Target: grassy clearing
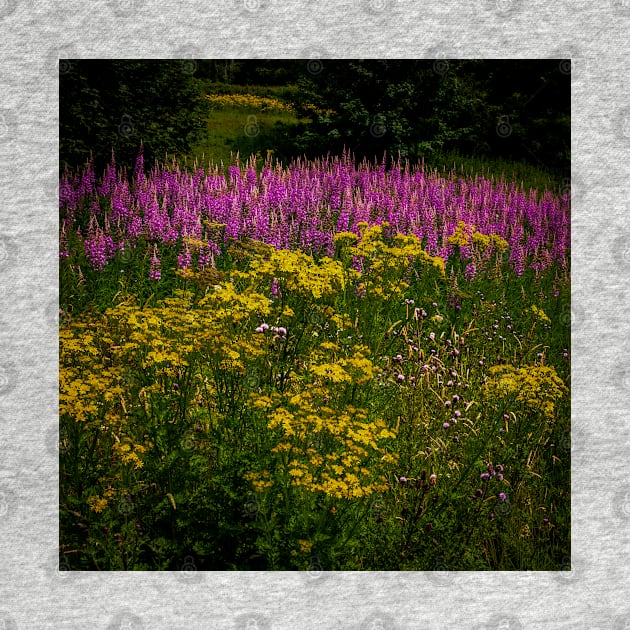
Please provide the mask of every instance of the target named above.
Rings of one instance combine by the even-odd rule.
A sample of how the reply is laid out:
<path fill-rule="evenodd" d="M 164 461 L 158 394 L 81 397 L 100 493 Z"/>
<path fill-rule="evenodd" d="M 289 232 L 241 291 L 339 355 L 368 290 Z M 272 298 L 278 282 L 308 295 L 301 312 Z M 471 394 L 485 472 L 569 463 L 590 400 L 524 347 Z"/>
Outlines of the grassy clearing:
<path fill-rule="evenodd" d="M 286 164 L 289 160 L 278 150 L 278 131 L 274 128 L 277 123 L 290 127 L 299 124 L 308 124 L 308 119 L 300 119 L 291 112 L 265 109 L 259 105 L 240 106 L 218 105 L 208 106 L 206 128 L 194 145 L 190 154 L 177 156 L 180 163 L 192 165 L 197 157 L 198 164 L 207 166 L 211 162 L 229 164 L 233 162 L 237 153 L 243 158 L 252 155 L 258 156 L 260 168 L 269 151 Z M 531 188 L 540 191 L 551 190 L 558 194 L 565 194 L 571 188 L 567 181 L 551 176 L 542 168 L 521 162 L 461 155 L 457 153 L 449 153 L 444 155 L 428 157 L 423 161 L 428 169 L 436 169 L 441 173 L 449 173 L 454 177 L 473 178 L 477 176 L 491 177 L 521 185 L 527 190 Z M 203 86 L 205 94 L 222 95 L 240 95 L 276 100 L 289 105 L 296 96 L 297 86 L 245 86 L 205 82 Z M 289 133 L 285 127 L 284 134 Z"/>
<path fill-rule="evenodd" d="M 279 123 L 289 126 L 302 122 L 293 112 L 271 108 L 256 102 L 256 97 L 263 99 L 273 99 L 283 104 L 288 104 L 295 90 L 290 87 L 241 86 L 211 83 L 206 83 L 204 93 L 210 95 L 240 95 L 251 97 L 252 102 L 238 105 L 207 102 L 205 130 L 200 134 L 193 146 L 190 154 L 176 156 L 180 163 L 191 165 L 196 161 L 201 166 L 207 166 L 211 163 L 218 164 L 222 162 L 227 165 L 233 163 L 238 153 L 243 160 L 255 154 L 262 164 L 269 151 L 278 158 L 277 145 L 277 131 L 273 128 Z"/>

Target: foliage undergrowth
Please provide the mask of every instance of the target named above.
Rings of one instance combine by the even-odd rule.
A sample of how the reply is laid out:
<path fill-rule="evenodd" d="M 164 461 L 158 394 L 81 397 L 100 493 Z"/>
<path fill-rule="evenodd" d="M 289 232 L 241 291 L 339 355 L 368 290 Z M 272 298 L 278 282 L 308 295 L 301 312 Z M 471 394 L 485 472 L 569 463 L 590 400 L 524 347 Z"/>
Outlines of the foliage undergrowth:
<path fill-rule="evenodd" d="M 107 309 L 89 309 L 62 320 L 60 335 L 60 420 L 61 542 L 73 569 L 179 569 L 190 555 L 199 569 L 307 569 L 315 565 L 328 570 L 557 569 L 569 553 L 569 512 L 568 285 L 552 270 L 516 278 L 501 247 L 495 250 L 489 273 L 469 282 L 457 277 L 452 266 L 424 252 L 415 236 L 387 235 L 387 224 L 336 235 L 335 258 L 318 258 L 248 240 L 230 243 L 215 269 L 180 270 L 167 295 L 139 300 L 128 284 Z"/>

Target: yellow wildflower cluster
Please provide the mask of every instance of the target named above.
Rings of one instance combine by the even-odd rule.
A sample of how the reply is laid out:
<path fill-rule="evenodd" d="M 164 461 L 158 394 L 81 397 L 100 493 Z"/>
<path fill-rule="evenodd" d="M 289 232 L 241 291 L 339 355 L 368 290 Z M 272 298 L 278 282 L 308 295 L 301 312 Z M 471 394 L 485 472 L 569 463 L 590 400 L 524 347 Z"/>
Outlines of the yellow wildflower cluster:
<path fill-rule="evenodd" d="M 243 279 L 248 279 L 256 285 L 261 287 L 271 280 L 277 280 L 281 290 L 293 292 L 300 295 L 317 299 L 336 295 L 343 290 L 345 280 L 343 267 L 341 263 L 325 257 L 316 262 L 312 257 L 299 251 L 279 250 L 273 250 L 267 258 L 260 256 L 253 260 L 249 272 L 234 272 L 233 277 Z"/>
<path fill-rule="evenodd" d="M 332 362 L 324 362 L 312 365 L 311 371 L 314 375 L 328 380 L 334 383 L 356 383 L 362 385 L 366 384 L 375 376 L 376 370 L 373 364 L 367 357 L 369 351 L 367 347 L 359 345 L 355 347 L 352 356 L 336 360 Z M 321 360 L 325 351 L 333 350 L 334 351 L 338 349 L 336 344 L 324 342 L 320 345 L 320 349 L 316 350 L 311 353 L 311 360 Z"/>
<path fill-rule="evenodd" d="M 359 238 L 355 233 L 351 232 L 337 232 L 334 237 L 334 241 L 342 247 L 350 245 L 354 245 L 358 242 Z"/>
<path fill-rule="evenodd" d="M 277 435 L 277 441 L 271 451 L 284 462 L 292 485 L 313 492 L 321 492 L 336 498 L 354 498 L 366 496 L 387 489 L 385 465 L 395 463 L 398 457 L 387 449 L 388 442 L 396 438 L 396 432 L 380 418 L 372 418 L 366 409 L 340 403 L 344 390 L 338 386 L 366 385 L 375 376 L 375 368 L 368 357 L 367 347 L 357 346 L 345 357 L 336 357 L 342 350 L 336 344 L 325 342 L 312 351 L 296 386 L 297 391 L 264 395 L 252 393 L 250 397 L 250 408 L 266 416 L 268 428 Z M 269 486 L 270 482 L 259 475 L 249 477 L 258 492 Z"/>
<path fill-rule="evenodd" d="M 267 97 L 261 97 L 249 94 L 208 94 L 204 97 L 213 105 L 219 107 L 240 107 L 260 110 L 261 112 L 272 111 L 281 111 L 295 113 L 297 109 L 290 103 L 280 101 L 279 99 Z M 329 117 L 337 113 L 332 109 L 322 109 L 313 104 L 305 103 L 299 106 L 300 112 L 308 115 L 325 116 Z"/>
<path fill-rule="evenodd" d="M 493 232 L 490 236 L 492 244 L 495 250 L 499 251 L 501 253 L 505 251 L 508 247 L 508 242 L 499 235 Z"/>
<path fill-rule="evenodd" d="M 102 354 L 101 345 L 111 340 L 106 337 L 97 339 L 92 329 L 97 327 L 97 323 L 77 323 L 73 328 L 60 330 L 60 362 L 59 377 L 60 387 L 59 398 L 60 414 L 69 414 L 79 422 L 84 422 L 105 414 L 106 409 L 119 399 L 124 390 L 121 384 L 121 369 L 117 366 L 112 366 Z"/>
<path fill-rule="evenodd" d="M 319 116 L 331 117 L 335 115 L 336 111 L 330 108 L 326 109 L 322 109 L 318 107 L 313 104 L 308 103 L 306 104 L 300 104 L 300 108 L 308 114 L 313 114 Z"/>
<path fill-rule="evenodd" d="M 532 304 L 531 309 L 531 310 L 539 321 L 541 321 L 545 323 L 551 323 L 550 319 L 543 310 L 539 308 Z"/>
<path fill-rule="evenodd" d="M 219 107 L 246 107 L 263 111 L 275 110 L 282 111 L 293 112 L 294 108 L 291 104 L 283 102 L 275 98 L 261 97 L 249 94 L 208 94 L 205 98 L 213 104 Z"/>
<path fill-rule="evenodd" d="M 447 244 L 464 247 L 474 244 L 479 252 L 483 252 L 492 245 L 496 251 L 503 252 L 508 246 L 507 241 L 497 234 L 493 233 L 489 235 L 479 232 L 475 226 L 468 224 L 463 221 L 460 221 L 455 231 L 447 240 Z"/>
<path fill-rule="evenodd" d="M 250 481 L 254 487 L 257 492 L 263 492 L 264 490 L 273 486 L 273 482 L 271 479 L 271 474 L 269 470 L 265 470 L 260 472 L 252 472 L 244 474 L 244 479 Z"/>
<path fill-rule="evenodd" d="M 129 465 L 135 469 L 139 469 L 143 467 L 143 462 L 140 457 L 146 450 L 142 445 L 133 443 L 131 439 L 126 437 L 121 441 L 118 440 L 113 443 L 113 452 L 118 455 L 123 464 Z"/>
<path fill-rule="evenodd" d="M 105 491 L 102 496 L 96 495 L 92 495 L 87 498 L 86 502 L 92 511 L 96 513 L 100 513 L 104 511 L 108 505 L 110 499 L 114 496 L 115 492 L 110 485 Z"/>
<path fill-rule="evenodd" d="M 122 304 L 106 312 L 110 322 L 122 340 L 112 351 L 121 365 L 135 365 L 140 358 L 142 370 L 155 369 L 157 374 L 175 374 L 179 368 L 188 367 L 193 360 L 208 360 L 212 365 L 230 367 L 244 374 L 243 356 L 259 356 L 262 352 L 261 345 L 256 338 L 252 338 L 249 324 L 257 317 L 265 317 L 270 311 L 269 299 L 253 290 L 243 294 L 230 282 L 224 282 L 208 290 L 202 298 L 194 302 L 190 293 L 181 293 L 175 297 L 166 299 L 158 306 L 141 309 L 131 304 Z"/>
<path fill-rule="evenodd" d="M 301 553 L 310 553 L 311 549 L 312 549 L 313 543 L 310 541 L 300 539 L 300 540 L 297 541 L 299 545 Z"/>
<path fill-rule="evenodd" d="M 355 273 L 354 277 L 361 280 L 358 289 L 367 296 L 386 298 L 402 298 L 409 285 L 404 279 L 414 265 L 420 265 L 426 269 L 433 269 L 443 277 L 445 273 L 445 263 L 442 258 L 429 255 L 423 250 L 419 239 L 413 235 L 398 234 L 391 239 L 392 245 L 386 244 L 383 231 L 389 227 L 387 222 L 369 227 L 363 222 L 358 224 L 361 234 L 361 238 L 357 245 L 348 247 L 347 243 L 352 241 L 349 233 L 341 233 L 337 241 L 338 246 L 347 250 L 341 254 L 341 258 L 349 256 L 357 257 L 363 261 L 364 274 Z"/>
<path fill-rule="evenodd" d="M 524 405 L 528 411 L 533 413 L 542 412 L 544 416 L 550 419 L 554 417 L 556 402 L 568 393 L 568 389 L 560 378 L 553 367 L 545 366 L 526 365 L 518 369 L 510 365 L 500 365 L 489 368 L 493 378 L 484 386 L 484 392 L 489 398 L 496 397 L 504 399 L 511 399 Z"/>

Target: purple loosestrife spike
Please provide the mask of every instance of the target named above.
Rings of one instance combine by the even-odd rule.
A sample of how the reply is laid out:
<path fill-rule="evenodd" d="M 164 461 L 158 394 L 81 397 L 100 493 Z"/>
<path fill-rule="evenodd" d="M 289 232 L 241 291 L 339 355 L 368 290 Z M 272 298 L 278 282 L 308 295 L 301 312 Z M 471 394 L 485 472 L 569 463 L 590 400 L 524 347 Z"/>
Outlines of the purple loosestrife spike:
<path fill-rule="evenodd" d="M 154 246 L 153 254 L 151 258 L 149 274 L 149 279 L 159 281 L 161 278 L 161 264 L 160 260 L 158 256 L 157 245 Z"/>
<path fill-rule="evenodd" d="M 249 236 L 280 248 L 301 247 L 317 255 L 334 255 L 334 232 L 359 231 L 357 224 L 364 220 L 369 225 L 390 223 L 383 233 L 389 238 L 399 232 L 416 234 L 424 243 L 427 253 L 446 257 L 454 251 L 447 241 L 462 220 L 469 235 L 473 226 L 483 235 L 497 234 L 508 242 L 507 260 L 518 276 L 533 268 L 537 273 L 558 262 L 566 269 L 570 240 L 570 199 L 524 192 L 520 187 L 482 178 L 472 181 L 461 179 L 448 183 L 438 174 L 419 167 L 385 169 L 383 163 L 354 165 L 347 156 L 308 161 L 297 160 L 287 168 L 268 163 L 258 177 L 250 158 L 242 169 L 238 162 L 226 168 L 214 166 L 206 172 L 196 167 L 193 173 L 186 173 L 176 164 L 155 167 L 146 175 L 141 147 L 130 183 L 124 169 L 117 169 L 113 160 L 97 184 L 91 162 L 77 174 L 64 173 L 60 183 L 60 211 L 68 229 L 77 230 L 75 215 L 80 202 L 90 209 L 90 217 L 103 216 L 103 208 L 109 213 L 111 232 L 103 225 L 105 234 L 134 246 L 142 239 L 170 246 L 185 236 L 212 242 L 212 256 L 220 256 L 221 241 Z M 494 244 L 484 251 L 467 246 L 459 248 L 470 280 L 488 265 Z M 226 225 L 220 234 L 208 234 L 203 222 Z M 92 243 L 95 265 L 101 265 L 103 244 Z M 212 265 L 210 252 L 199 252 L 199 267 Z M 461 308 L 459 300 L 452 296 L 452 308 Z M 355 259 L 356 270 L 361 270 L 362 260 Z M 102 197 L 96 206 L 95 192 Z"/>

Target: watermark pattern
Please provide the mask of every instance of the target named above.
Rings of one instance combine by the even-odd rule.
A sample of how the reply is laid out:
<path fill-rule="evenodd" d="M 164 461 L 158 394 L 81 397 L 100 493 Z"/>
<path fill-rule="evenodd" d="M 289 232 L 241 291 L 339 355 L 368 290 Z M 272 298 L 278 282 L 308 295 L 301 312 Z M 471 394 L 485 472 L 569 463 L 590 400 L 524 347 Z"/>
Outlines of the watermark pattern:
<path fill-rule="evenodd" d="M 566 429 L 562 434 L 558 442 L 558 450 L 561 454 L 566 455 L 571 453 L 572 443 L 572 433 L 571 429 Z"/>
<path fill-rule="evenodd" d="M 387 6 L 391 7 L 391 3 L 386 0 L 364 0 L 363 6 L 367 12 L 374 14 L 381 14 L 389 7 Z"/>
<path fill-rule="evenodd" d="M 623 361 L 627 360 L 628 353 L 624 352 L 621 359 L 614 364 L 613 371 L 613 379 L 622 393 L 630 393 L 630 365 L 620 366 Z"/>
<path fill-rule="evenodd" d="M 321 326 L 323 323 L 324 319 L 322 314 L 318 311 L 313 310 L 309 313 L 308 320 L 309 318 L 309 323 L 315 326 Z"/>
<path fill-rule="evenodd" d="M 381 114 L 378 114 L 373 117 L 371 126 L 370 127 L 370 134 L 374 137 L 378 139 L 384 137 L 387 131 L 385 116 Z"/>
<path fill-rule="evenodd" d="M 42 189 L 46 203 L 55 204 L 55 209 L 61 207 L 69 200 L 69 196 L 72 192 L 71 186 L 68 182 L 64 182 L 63 189 L 61 190 L 59 176 L 55 173 L 51 173 L 46 176 Z"/>
<path fill-rule="evenodd" d="M 630 0 L 611 0 L 611 6 L 616 13 L 621 16 L 626 17 L 630 17 Z"/>
<path fill-rule="evenodd" d="M 612 630 L 630 630 L 630 613 L 626 612 L 626 613 L 617 614 L 614 618 L 611 626 Z"/>
<path fill-rule="evenodd" d="M 143 630 L 144 626 L 141 618 L 137 615 L 128 610 L 124 610 L 114 615 L 107 627 L 107 630 Z"/>
<path fill-rule="evenodd" d="M 572 203 L 579 199 L 583 199 L 588 189 L 583 183 L 580 177 L 576 174 L 572 173 L 570 177 L 563 178 L 559 189 L 559 194 L 562 196 L 566 196 Z"/>
<path fill-rule="evenodd" d="M 487 622 L 480 626 L 478 630 L 502 630 L 523 630 L 524 626 L 522 620 L 517 616 L 509 614 L 497 614 L 490 617 Z"/>
<path fill-rule="evenodd" d="M 613 514 L 618 518 L 624 521 L 630 521 L 630 485 L 626 484 L 624 487 L 620 488 L 614 493 L 611 504 Z"/>
<path fill-rule="evenodd" d="M 260 132 L 260 127 L 258 123 L 257 115 L 247 115 L 247 122 L 244 127 L 244 131 L 245 135 L 252 138 L 258 136 Z"/>
<path fill-rule="evenodd" d="M 249 372 L 245 377 L 243 381 L 244 388 L 250 391 L 257 391 L 261 384 L 261 380 L 260 376 L 258 372 Z"/>
<path fill-rule="evenodd" d="M 194 75 L 198 68 L 197 59 L 204 59 L 204 54 L 201 49 L 191 44 L 188 44 L 175 50 L 173 54 L 179 61 L 183 73 L 187 75 Z"/>
<path fill-rule="evenodd" d="M 507 497 L 504 499 L 498 498 L 494 507 L 494 511 L 498 518 L 506 518 L 511 514 L 512 510 L 512 506 L 509 497 Z"/>
<path fill-rule="evenodd" d="M 495 12 L 502 17 L 509 17 L 516 14 L 520 11 L 521 7 L 521 2 L 518 0 L 491 0 L 491 9 Z"/>
<path fill-rule="evenodd" d="M 180 442 L 181 449 L 184 451 L 190 452 L 194 451 L 197 447 L 196 435 L 194 429 L 188 429 L 185 433 Z"/>
<path fill-rule="evenodd" d="M 433 564 L 432 570 L 423 572 L 424 575 L 427 580 L 437 586 L 449 586 L 453 584 L 457 577 L 457 572 L 450 567 L 444 558 L 437 558 Z"/>
<path fill-rule="evenodd" d="M 14 13 L 17 7 L 17 0 L 0 0 L 0 20 L 6 18 Z"/>
<path fill-rule="evenodd" d="M 6 612 L 0 609 L 0 630 L 17 630 L 18 628 L 17 624 L 12 616 L 11 616 Z M 0 19 L 3 13 L 0 10 Z"/>
<path fill-rule="evenodd" d="M 183 558 L 183 561 L 179 570 L 176 574 L 177 580 L 192 584 L 202 582 L 205 573 L 199 571 L 193 555 L 188 555 Z"/>
<path fill-rule="evenodd" d="M 619 110 L 616 116 L 616 122 L 615 126 L 617 131 L 617 135 L 623 140 L 630 143 L 630 107 L 624 107 Z"/>
<path fill-rule="evenodd" d="M 17 125 L 17 117 L 15 111 L 11 109 L 2 108 L 0 111 L 0 146 L 10 143 L 16 139 Z"/>
<path fill-rule="evenodd" d="M 323 63 L 321 59 L 317 58 L 307 60 L 307 70 L 309 74 L 316 75 L 320 74 L 323 69 Z"/>
<path fill-rule="evenodd" d="M 313 555 L 307 559 L 306 570 L 298 573 L 305 584 L 311 585 L 324 583 L 331 574 L 325 570 L 325 564 L 319 555 Z"/>
<path fill-rule="evenodd" d="M 50 328 L 55 332 L 69 324 L 71 320 L 71 313 L 59 307 L 59 298 L 55 296 L 44 308 L 44 319 Z"/>
<path fill-rule="evenodd" d="M 71 73 L 75 67 L 73 60 L 66 58 L 59 58 L 57 66 L 60 75 L 63 75 Z"/>
<path fill-rule="evenodd" d="M 133 498 L 130 494 L 124 494 L 118 502 L 118 510 L 120 514 L 128 516 L 134 513 L 136 508 L 134 503 Z"/>
<path fill-rule="evenodd" d="M 15 492 L 5 483 L 3 479 L 0 479 L 0 526 L 6 524 L 15 512 L 17 508 L 17 500 Z"/>
<path fill-rule="evenodd" d="M 561 324 L 564 326 L 570 326 L 573 331 L 580 329 L 583 326 L 586 319 L 585 311 L 579 302 L 581 297 L 577 295 L 572 295 L 570 301 L 565 301 L 561 306 L 559 319 Z"/>
<path fill-rule="evenodd" d="M 558 571 L 552 573 L 553 579 L 557 582 L 565 584 L 574 584 L 582 579 L 582 568 L 580 562 L 577 562 L 569 556 L 564 556 L 561 561 L 560 566 Z"/>
<path fill-rule="evenodd" d="M 572 80 L 581 79 L 583 76 L 586 69 L 586 64 L 584 56 L 576 49 L 571 47 L 566 49 L 559 49 L 553 52 L 548 58 L 558 60 L 558 71 L 564 75 L 571 76 Z"/>
<path fill-rule="evenodd" d="M 235 7 L 240 14 L 244 16 L 249 16 L 267 11 L 273 3 L 272 0 L 235 0 Z"/>
<path fill-rule="evenodd" d="M 628 273 L 630 270 L 630 249 L 629 236 L 628 234 L 622 235 L 615 237 L 610 245 L 610 249 L 616 267 L 619 273 L 623 275 Z"/>
<path fill-rule="evenodd" d="M 119 125 L 118 130 L 119 135 L 125 138 L 130 138 L 133 134 L 135 129 L 132 118 L 129 114 L 123 114 Z"/>
<path fill-rule="evenodd" d="M 252 492 L 246 495 L 243 504 L 243 512 L 245 516 L 251 519 L 255 518 L 258 513 L 260 508 L 257 495 Z"/>
<path fill-rule="evenodd" d="M 496 128 L 496 134 L 501 138 L 505 138 L 509 137 L 512 133 L 512 126 L 510 123 L 509 116 L 503 114 L 499 119 Z"/>
<path fill-rule="evenodd" d="M 252 612 L 250 613 L 243 613 L 237 616 L 234 622 L 234 630 L 268 630 L 272 627 L 271 620 L 267 616 L 257 612 Z"/>
<path fill-rule="evenodd" d="M 143 7 L 145 3 L 145 0 L 109 0 L 108 4 L 116 17 L 126 18 L 135 16 Z"/>
<path fill-rule="evenodd" d="M 359 625 L 360 630 L 397 630 L 398 626 L 393 616 L 389 613 L 380 610 L 371 613 L 364 618 L 360 626 Z"/>
<path fill-rule="evenodd" d="M 3 235 L 0 234 L 0 277 L 12 271 L 18 259 L 19 250 L 15 239 L 9 236 Z"/>
<path fill-rule="evenodd" d="M 448 71 L 450 66 L 448 61 L 445 57 L 441 59 L 435 59 L 433 62 L 433 70 L 436 74 L 441 75 L 445 75 Z"/>
<path fill-rule="evenodd" d="M 557 447 L 558 456 L 562 458 L 566 457 L 570 457 L 574 467 L 585 462 L 583 461 L 589 456 L 589 444 L 592 443 L 592 439 L 585 431 L 583 427 L 576 418 L 572 423 L 571 427 L 563 432 L 558 442 Z"/>
<path fill-rule="evenodd" d="M 436 75 L 443 76 L 448 72 L 451 66 L 450 65 L 449 60 L 456 60 L 462 56 L 461 50 L 445 44 L 431 47 L 423 54 L 424 58 L 432 61 L 432 68 Z"/>
<path fill-rule="evenodd" d="M 65 427 L 60 427 L 56 422 L 45 432 L 46 450 L 55 457 L 68 452 L 71 446 L 69 435 Z"/>
<path fill-rule="evenodd" d="M 46 55 L 43 69 L 45 74 L 56 78 L 61 75 L 65 75 L 74 71 L 76 66 L 73 60 L 79 57 L 76 47 L 73 43 L 65 43 L 59 46 L 51 47 Z"/>
<path fill-rule="evenodd" d="M 306 69 L 309 74 L 315 76 L 320 75 L 325 68 L 325 61 L 322 60 L 331 56 L 324 50 L 315 46 L 314 48 L 302 50 L 298 58 L 306 60 Z"/>
<path fill-rule="evenodd" d="M 68 557 L 58 549 L 56 547 L 47 557 L 44 566 L 45 573 L 54 578 L 55 581 L 59 581 L 66 585 L 67 583 L 76 581 L 79 577 L 79 573 L 73 570 Z"/>
<path fill-rule="evenodd" d="M 184 59 L 180 61 L 183 73 L 188 75 L 192 75 L 196 72 L 197 68 L 197 60 L 190 58 L 188 59 Z"/>
<path fill-rule="evenodd" d="M 18 378 L 17 376 L 18 372 L 13 361 L 7 359 L 3 360 L 0 360 L 0 397 L 6 396 L 12 392 L 16 387 Z"/>

